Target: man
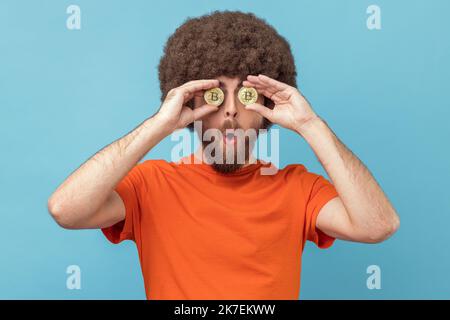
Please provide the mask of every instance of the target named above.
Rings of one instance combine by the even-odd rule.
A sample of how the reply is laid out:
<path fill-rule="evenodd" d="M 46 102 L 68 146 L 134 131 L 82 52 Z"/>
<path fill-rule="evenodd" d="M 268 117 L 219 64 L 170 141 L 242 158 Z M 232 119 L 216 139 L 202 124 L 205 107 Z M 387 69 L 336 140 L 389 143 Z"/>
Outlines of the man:
<path fill-rule="evenodd" d="M 101 150 L 68 177 L 49 199 L 49 211 L 61 226 L 69 229 L 100 228 L 113 244 L 128 239 L 136 241 L 148 299 L 298 299 L 300 285 L 301 255 L 307 239 L 322 248 L 330 247 L 335 239 L 372 243 L 383 241 L 395 232 L 399 225 L 399 218 L 378 184 L 360 160 L 347 149 L 296 88 L 294 60 L 288 43 L 269 25 L 252 14 L 237 12 L 215 12 L 209 15 L 187 20 L 168 40 L 159 67 L 163 103 L 158 112 L 125 136 Z M 273 165 L 252 157 L 251 148 L 255 144 L 246 137 L 238 143 L 237 137 L 228 135 L 230 129 L 253 130 L 268 128 L 274 123 L 293 131 L 306 140 L 325 169 L 333 184 L 321 176 L 310 172 L 301 164 L 292 164 L 271 174 L 261 174 L 262 170 Z M 215 141 L 214 151 L 207 153 L 208 142 L 200 133 L 201 147 L 178 163 L 161 160 L 150 160 L 137 164 L 156 144 L 176 130 L 187 126 L 192 130 L 194 121 L 198 121 L 197 133 L 215 129 L 224 135 Z M 221 106 L 205 103 L 204 93 L 219 87 L 225 95 Z M 255 88 L 258 94 L 257 100 L 250 104 L 242 104 L 237 93 L 243 87 Z M 244 153 L 244 163 L 236 161 Z"/>

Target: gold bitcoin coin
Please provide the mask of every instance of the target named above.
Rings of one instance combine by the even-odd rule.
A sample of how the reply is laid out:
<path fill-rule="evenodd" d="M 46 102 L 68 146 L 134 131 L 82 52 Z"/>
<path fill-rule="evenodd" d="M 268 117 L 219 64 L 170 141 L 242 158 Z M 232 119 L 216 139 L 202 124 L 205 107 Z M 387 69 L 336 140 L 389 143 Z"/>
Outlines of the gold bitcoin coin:
<path fill-rule="evenodd" d="M 256 102 L 258 98 L 258 94 L 255 88 L 251 87 L 243 87 L 239 90 L 238 95 L 238 97 L 242 104 L 247 105 L 252 104 Z"/>
<path fill-rule="evenodd" d="M 204 98 L 207 103 L 211 105 L 214 105 L 219 106 L 224 100 L 224 95 L 223 91 L 219 88 L 211 88 L 213 89 L 206 90 L 204 94 Z"/>

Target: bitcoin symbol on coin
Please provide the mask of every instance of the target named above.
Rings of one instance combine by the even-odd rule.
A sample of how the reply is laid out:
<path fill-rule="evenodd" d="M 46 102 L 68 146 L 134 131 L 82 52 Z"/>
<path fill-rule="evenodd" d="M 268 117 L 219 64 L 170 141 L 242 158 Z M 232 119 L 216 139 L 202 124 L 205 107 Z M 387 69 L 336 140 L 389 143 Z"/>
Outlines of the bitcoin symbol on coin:
<path fill-rule="evenodd" d="M 211 88 L 213 89 L 206 90 L 204 94 L 204 98 L 207 103 L 211 105 L 214 105 L 219 106 L 224 100 L 224 95 L 223 91 L 219 88 Z"/>
<path fill-rule="evenodd" d="M 247 105 L 252 104 L 256 102 L 258 98 L 258 94 L 255 88 L 251 87 L 242 87 L 239 91 L 238 93 L 238 97 L 241 103 L 245 105 Z"/>

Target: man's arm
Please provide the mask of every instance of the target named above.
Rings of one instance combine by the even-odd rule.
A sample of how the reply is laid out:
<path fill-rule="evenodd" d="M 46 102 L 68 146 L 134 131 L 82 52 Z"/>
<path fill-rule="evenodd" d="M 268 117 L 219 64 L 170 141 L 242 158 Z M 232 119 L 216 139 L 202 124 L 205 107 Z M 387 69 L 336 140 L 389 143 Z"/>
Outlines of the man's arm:
<path fill-rule="evenodd" d="M 66 179 L 49 198 L 48 205 L 49 211 L 53 217 L 62 227 L 72 229 L 106 227 L 124 219 L 125 215 L 125 208 L 118 194 L 113 190 L 120 181 L 136 164 L 147 152 L 168 134 L 167 129 L 163 122 L 156 115 L 145 121 L 135 129 L 125 136 L 102 149 L 89 159 Z"/>
<path fill-rule="evenodd" d="M 218 85 L 218 80 L 211 80 L 194 80 L 174 89 L 170 90 L 158 113 L 145 121 L 130 133 L 99 151 L 68 177 L 51 196 L 48 201 L 48 207 L 49 211 L 58 224 L 65 228 L 71 229 L 94 228 L 101 228 L 111 226 L 125 218 L 125 207 L 119 195 L 114 191 L 115 187 L 137 163 L 141 159 L 158 143 L 165 137 L 175 130 L 181 128 L 209 113 L 217 110 L 217 106 L 205 105 L 193 110 L 185 106 L 184 104 L 200 92 Z"/>
<path fill-rule="evenodd" d="M 299 127 L 297 131 L 309 144 L 334 184 L 339 196 L 329 201 L 320 211 L 316 221 L 316 227 L 330 236 L 345 240 L 371 243 L 383 241 L 393 234 L 399 228 L 399 219 L 395 210 L 374 178 L 365 166 L 338 138 L 328 126 L 325 121 L 318 117 L 313 117 Z"/>
<path fill-rule="evenodd" d="M 256 103 L 244 107 L 257 112 L 272 122 L 298 133 L 303 136 L 312 148 L 333 182 L 335 186 L 339 196 L 329 201 L 321 210 L 316 221 L 316 227 L 329 235 L 342 239 L 361 242 L 379 242 L 385 240 L 399 228 L 399 219 L 394 209 L 375 180 L 362 162 L 345 147 L 328 127 L 324 121 L 317 116 L 304 96 L 300 93 L 298 89 L 264 75 L 249 75 L 242 85 L 255 87 L 257 91 L 270 99 L 275 103 L 272 109 Z"/>

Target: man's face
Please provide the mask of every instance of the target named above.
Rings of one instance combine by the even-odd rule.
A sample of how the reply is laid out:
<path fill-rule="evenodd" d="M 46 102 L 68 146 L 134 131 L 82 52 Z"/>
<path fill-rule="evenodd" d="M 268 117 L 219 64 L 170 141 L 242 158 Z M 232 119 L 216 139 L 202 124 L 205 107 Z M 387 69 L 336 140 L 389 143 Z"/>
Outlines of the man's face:
<path fill-rule="evenodd" d="M 202 130 L 203 134 L 209 129 L 216 129 L 221 131 L 223 139 L 220 141 L 205 141 L 199 136 L 204 149 L 211 143 L 217 143 L 215 151 L 219 151 L 222 155 L 223 163 L 213 163 L 212 165 L 215 170 L 224 173 L 232 173 L 244 165 L 238 158 L 238 154 L 243 155 L 247 162 L 255 141 L 247 136 L 245 139 L 238 139 L 237 135 L 233 134 L 231 130 L 225 129 L 240 129 L 244 131 L 251 129 L 257 134 L 263 123 L 263 117 L 256 112 L 246 109 L 240 101 L 238 97 L 238 92 L 242 85 L 242 81 L 238 78 L 232 78 L 221 76 L 216 78 L 220 81 L 220 88 L 224 93 L 224 100 L 218 110 L 205 116 L 201 119 L 202 123 Z M 194 108 L 198 108 L 206 103 L 203 97 L 195 96 Z M 259 93 L 257 103 L 264 104 L 264 97 Z M 232 134 L 225 134 L 230 131 Z"/>

